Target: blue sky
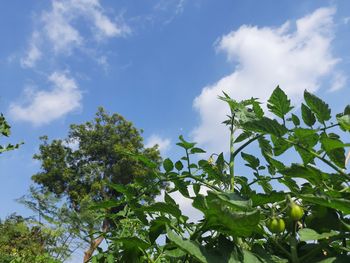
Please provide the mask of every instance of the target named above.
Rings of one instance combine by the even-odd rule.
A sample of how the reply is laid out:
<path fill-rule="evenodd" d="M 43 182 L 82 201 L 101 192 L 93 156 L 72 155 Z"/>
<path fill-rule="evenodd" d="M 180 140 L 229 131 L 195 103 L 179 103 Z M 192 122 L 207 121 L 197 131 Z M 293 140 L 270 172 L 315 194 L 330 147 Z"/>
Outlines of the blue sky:
<path fill-rule="evenodd" d="M 38 151 L 39 136 L 47 135 L 51 138 L 65 138 L 70 124 L 84 122 L 93 118 L 98 106 L 104 106 L 107 111 L 120 113 L 138 127 L 144 129 L 145 145 L 159 144 L 163 154 L 174 156 L 178 155 L 175 143 L 180 133 L 197 142 L 210 151 L 218 152 L 227 150 L 226 130 L 220 123 L 224 120 L 227 108 L 215 98 L 224 90 L 236 99 L 254 96 L 265 100 L 278 83 L 295 102 L 301 101 L 303 89 L 314 92 L 328 101 L 337 113 L 350 103 L 349 75 L 350 66 L 350 1 L 263 1 L 149 0 L 145 1 L 127 0 L 95 0 L 29 1 L 13 0 L 0 3 L 0 111 L 5 114 L 12 126 L 11 142 L 25 141 L 19 150 L 0 155 L 0 219 L 15 211 L 29 216 L 30 212 L 14 201 L 27 192 L 30 184 L 30 177 L 39 170 L 39 164 L 32 160 L 32 155 Z"/>

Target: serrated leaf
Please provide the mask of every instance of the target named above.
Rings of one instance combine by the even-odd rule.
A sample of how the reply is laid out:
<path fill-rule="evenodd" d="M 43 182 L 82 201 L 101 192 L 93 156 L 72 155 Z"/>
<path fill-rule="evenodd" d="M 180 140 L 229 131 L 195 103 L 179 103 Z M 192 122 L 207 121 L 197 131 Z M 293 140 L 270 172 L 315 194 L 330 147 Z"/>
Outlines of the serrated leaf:
<path fill-rule="evenodd" d="M 181 215 L 181 210 L 175 205 L 173 205 L 168 203 L 156 202 L 158 203 L 150 204 L 152 205 L 142 207 L 140 210 L 148 212 L 155 212 L 166 213 L 172 215 L 176 218 L 179 218 Z"/>
<path fill-rule="evenodd" d="M 277 137 L 272 135 L 271 138 L 272 143 L 273 141 L 274 148 L 273 146 L 273 151 L 275 156 L 278 156 L 282 154 L 292 146 L 290 143 L 286 142 L 283 138 Z"/>
<path fill-rule="evenodd" d="M 319 122 L 323 124 L 326 121 L 330 120 L 331 116 L 331 111 L 328 104 L 327 104 L 322 100 L 313 94 L 309 93 L 306 89 L 304 92 L 304 99 L 307 105 L 308 105 L 312 112 L 314 112 Z"/>
<path fill-rule="evenodd" d="M 293 123 L 295 126 L 299 126 L 300 125 L 300 121 L 298 117 L 294 114 L 292 114 L 291 117 L 291 119 Z"/>
<path fill-rule="evenodd" d="M 248 163 L 245 165 L 255 170 L 260 166 L 260 162 L 259 159 L 252 155 L 242 152 L 241 151 L 241 155 L 243 159 Z"/>
<path fill-rule="evenodd" d="M 316 120 L 315 116 L 311 110 L 310 110 L 303 102 L 301 106 L 302 118 L 304 122 L 307 126 L 311 127 L 315 124 Z"/>
<path fill-rule="evenodd" d="M 270 119 L 266 117 L 262 117 L 261 119 L 250 121 L 247 122 L 242 124 L 243 128 L 250 131 L 264 133 L 271 134 L 280 137 L 286 134 L 288 130 L 287 129 L 286 127 L 280 124 L 275 120 Z"/>
<path fill-rule="evenodd" d="M 234 141 L 234 143 L 238 143 L 243 141 L 251 136 L 251 132 L 245 132 L 247 131 L 243 132 L 237 136 L 237 137 Z"/>
<path fill-rule="evenodd" d="M 287 96 L 282 89 L 281 90 L 279 86 L 277 86 L 269 98 L 267 106 L 269 110 L 277 116 L 283 119 L 285 115 L 293 108 L 290 103 L 290 101 Z"/>
<path fill-rule="evenodd" d="M 330 159 L 334 163 L 341 168 L 345 169 L 345 159 L 346 159 L 345 155 L 345 151 L 344 147 L 349 145 L 343 143 L 341 140 L 333 138 L 328 137 L 325 133 L 323 133 L 320 140 L 322 149 L 326 151 L 327 155 Z"/>

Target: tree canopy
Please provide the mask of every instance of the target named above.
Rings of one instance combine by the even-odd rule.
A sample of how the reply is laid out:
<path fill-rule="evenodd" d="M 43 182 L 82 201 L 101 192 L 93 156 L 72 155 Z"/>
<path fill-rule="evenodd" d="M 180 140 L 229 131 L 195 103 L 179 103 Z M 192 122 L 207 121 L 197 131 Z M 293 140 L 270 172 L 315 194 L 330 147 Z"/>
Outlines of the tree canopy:
<path fill-rule="evenodd" d="M 41 138 L 42 142 L 34 159 L 39 160 L 41 164 L 41 171 L 31 177 L 37 186 L 37 190 L 43 194 L 52 193 L 62 202 L 67 204 L 67 208 L 71 211 L 73 217 L 80 222 L 77 226 L 83 240 L 89 243 L 88 258 L 102 240 L 93 235 L 97 230 L 110 228 L 114 223 L 97 212 L 88 208 L 94 202 L 118 201 L 122 195 L 113 188 L 113 184 L 129 185 L 135 183 L 143 185 L 152 185 L 155 173 L 138 160 L 130 156 L 131 153 L 144 155 L 155 163 L 155 168 L 159 167 L 161 159 L 157 146 L 145 149 L 141 135 L 142 131 L 134 127 L 132 123 L 128 121 L 118 114 L 109 115 L 103 108 L 99 108 L 94 120 L 78 125 L 74 124 L 70 126 L 68 137 L 64 140 L 58 139 L 49 142 L 48 137 L 44 136 Z M 159 187 L 153 187 L 144 198 L 145 203 L 151 201 L 159 192 Z M 110 212 L 117 213 L 123 206 L 113 208 Z"/>

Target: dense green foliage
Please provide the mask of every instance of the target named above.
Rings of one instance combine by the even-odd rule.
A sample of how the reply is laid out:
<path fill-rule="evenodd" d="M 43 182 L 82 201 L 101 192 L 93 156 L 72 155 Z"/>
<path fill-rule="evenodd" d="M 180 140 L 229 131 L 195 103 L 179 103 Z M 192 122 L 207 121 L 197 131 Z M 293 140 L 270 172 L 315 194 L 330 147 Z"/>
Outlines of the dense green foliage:
<path fill-rule="evenodd" d="M 212 154 L 208 160 L 199 158 L 205 151 L 180 136 L 180 141 L 177 145 L 183 149 L 184 155 L 180 160 L 174 161 L 167 158 L 163 163 L 163 172 L 157 172 L 157 183 L 170 182 L 170 189 L 165 190 L 164 201 L 148 204 L 141 202 L 150 185 L 143 185 L 143 191 L 139 192 L 140 184 L 127 185 L 109 184 L 118 192 L 122 194 L 120 199 L 112 202 L 102 202 L 94 208 L 110 209 L 124 204 L 124 210 L 108 215 L 110 219 L 118 222 L 118 226 L 102 234 L 107 238 L 108 249 L 92 257 L 92 262 L 253 262 L 350 262 L 350 174 L 346 171 L 345 150 L 350 144 L 342 142 L 342 138 L 349 135 L 350 127 L 350 105 L 333 119 L 329 106 L 319 98 L 305 90 L 300 117 L 292 112 L 291 102 L 283 91 L 277 86 L 267 103 L 269 113 L 265 113 L 256 98 L 239 102 L 235 101 L 226 94 L 220 98 L 229 104 L 231 114 L 226 122 L 231 132 L 230 153 L 226 162 L 224 154 Z M 182 198 L 190 198 L 193 207 L 202 212 L 204 219 L 194 223 L 182 213 L 176 200 L 171 197 L 172 192 L 177 192 Z M 252 172 L 248 175 L 235 174 L 236 162 L 243 162 Z M 141 160 L 152 169 L 152 162 L 143 155 L 130 153 L 137 160 Z M 246 152 L 250 145 L 255 146 L 255 151 L 250 153 Z M 278 119 L 271 119 L 274 114 Z"/>
<path fill-rule="evenodd" d="M 0 220 L 0 263 L 25 263 L 29 262 L 42 263 L 58 263 L 50 254 L 52 246 L 54 246 L 52 237 L 42 228 L 31 224 L 30 220 L 24 218 L 16 215 L 11 215 L 2 222 Z"/>
<path fill-rule="evenodd" d="M 152 148 L 144 148 L 140 130 L 136 129 L 133 124 L 117 114 L 109 115 L 100 107 L 93 121 L 78 125 L 71 125 L 67 140 L 54 140 L 50 142 L 46 136 L 42 137 L 42 143 L 39 149 L 39 153 L 33 157 L 41 162 L 41 171 L 31 177 L 36 184 L 36 193 L 37 205 L 35 210 L 39 210 L 48 218 L 55 218 L 54 222 L 66 222 L 68 232 L 75 234 L 71 238 L 81 239 L 88 247 L 86 257 L 88 258 L 103 240 L 95 233 L 100 230 L 106 231 L 115 227 L 115 223 L 104 215 L 113 214 L 123 209 L 124 205 L 112 208 L 108 211 L 102 211 L 88 209 L 93 202 L 116 202 L 122 197 L 121 193 L 113 188 L 111 184 L 129 185 L 133 184 L 155 186 L 149 188 L 142 202 L 151 202 L 159 192 L 159 187 L 153 184 L 154 173 L 141 162 L 120 151 L 119 149 L 144 156 L 154 163 L 153 169 L 157 170 L 161 161 L 159 152 L 156 146 Z M 39 202 L 38 197 L 52 195 L 57 198 L 55 210 L 47 209 L 47 205 Z"/>

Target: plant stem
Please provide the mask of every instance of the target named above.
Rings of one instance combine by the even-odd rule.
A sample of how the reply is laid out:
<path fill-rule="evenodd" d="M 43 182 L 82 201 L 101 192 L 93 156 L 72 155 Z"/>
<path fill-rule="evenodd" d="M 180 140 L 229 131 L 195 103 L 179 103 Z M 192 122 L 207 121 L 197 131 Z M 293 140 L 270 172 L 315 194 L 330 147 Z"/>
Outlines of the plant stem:
<path fill-rule="evenodd" d="M 234 120 L 234 116 L 232 116 L 231 124 L 230 129 L 230 160 L 229 165 L 230 183 L 230 189 L 233 193 L 234 191 L 234 186 L 235 182 L 234 173 L 234 157 L 235 159 L 234 152 L 234 132 L 235 132 L 233 120 Z"/>
<path fill-rule="evenodd" d="M 186 149 L 187 164 L 189 174 L 192 175 L 191 172 L 190 165 L 190 161 L 189 156 L 188 149 Z"/>
<path fill-rule="evenodd" d="M 293 226 L 292 234 L 290 238 L 291 257 L 291 262 L 294 263 L 298 263 L 300 262 L 298 256 L 297 251 L 297 247 L 296 230 L 296 226 L 297 222 L 295 222 L 294 221 Z"/>

